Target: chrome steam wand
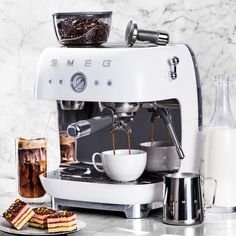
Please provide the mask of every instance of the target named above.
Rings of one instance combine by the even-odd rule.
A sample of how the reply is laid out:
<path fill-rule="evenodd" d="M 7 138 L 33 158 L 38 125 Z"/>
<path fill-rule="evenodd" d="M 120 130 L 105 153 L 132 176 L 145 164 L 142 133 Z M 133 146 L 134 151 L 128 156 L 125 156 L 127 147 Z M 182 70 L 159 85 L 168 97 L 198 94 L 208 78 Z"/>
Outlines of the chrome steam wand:
<path fill-rule="evenodd" d="M 156 117 L 158 117 L 158 116 L 162 118 L 168 130 L 172 140 L 176 148 L 178 155 L 180 159 L 183 159 L 185 156 L 180 143 L 178 139 L 172 124 L 170 117 L 169 111 L 164 107 L 157 105 L 156 105 L 154 109 L 155 109 L 152 116 L 152 122 L 155 121 Z"/>

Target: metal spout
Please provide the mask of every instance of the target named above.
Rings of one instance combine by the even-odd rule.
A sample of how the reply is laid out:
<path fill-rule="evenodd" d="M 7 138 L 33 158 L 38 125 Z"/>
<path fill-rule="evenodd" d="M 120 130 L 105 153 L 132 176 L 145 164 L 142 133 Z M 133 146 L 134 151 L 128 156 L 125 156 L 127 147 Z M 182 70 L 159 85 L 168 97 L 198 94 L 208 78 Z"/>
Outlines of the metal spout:
<path fill-rule="evenodd" d="M 125 133 L 127 134 L 131 134 L 132 132 L 131 127 L 126 123 L 127 121 L 122 120 L 118 120 L 113 124 L 112 131 L 114 131 L 119 130 L 127 132 Z"/>

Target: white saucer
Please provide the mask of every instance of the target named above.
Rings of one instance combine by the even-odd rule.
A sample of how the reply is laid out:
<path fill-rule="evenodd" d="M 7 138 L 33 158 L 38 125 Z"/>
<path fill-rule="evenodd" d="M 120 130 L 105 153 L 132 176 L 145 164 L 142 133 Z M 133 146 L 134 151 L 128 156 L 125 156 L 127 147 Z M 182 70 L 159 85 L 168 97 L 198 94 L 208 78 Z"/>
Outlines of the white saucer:
<path fill-rule="evenodd" d="M 0 217 L 0 231 L 10 234 L 17 235 L 41 235 L 45 236 L 54 235 L 62 235 L 71 234 L 79 231 L 86 227 L 86 223 L 84 221 L 78 220 L 77 223 L 77 229 L 73 231 L 67 232 L 49 233 L 47 229 L 39 229 L 25 225 L 21 230 L 17 230 L 11 227 L 9 223 L 2 217 Z"/>

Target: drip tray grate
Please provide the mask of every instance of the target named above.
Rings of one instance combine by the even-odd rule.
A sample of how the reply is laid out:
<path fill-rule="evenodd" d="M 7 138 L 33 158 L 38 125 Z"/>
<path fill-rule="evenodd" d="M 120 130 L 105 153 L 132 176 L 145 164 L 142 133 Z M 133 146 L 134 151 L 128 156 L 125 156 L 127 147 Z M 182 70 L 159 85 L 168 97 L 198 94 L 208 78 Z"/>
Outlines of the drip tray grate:
<path fill-rule="evenodd" d="M 153 176 L 147 175 L 142 175 L 138 180 L 134 181 L 126 182 L 122 182 L 116 181 L 109 179 L 105 173 L 101 173 L 96 171 L 91 165 L 87 165 L 89 166 L 83 166 L 83 168 L 78 167 L 74 168 L 69 167 L 69 168 L 60 169 L 59 172 L 59 179 L 64 180 L 70 181 L 74 181 L 90 183 L 112 184 L 129 185 L 140 185 L 156 183 L 164 181 L 163 180 L 163 174 L 151 175 Z"/>
<path fill-rule="evenodd" d="M 78 175 L 78 177 L 71 175 L 72 176 L 66 175 L 61 175 L 61 179 L 63 180 L 74 181 L 82 182 L 93 183 L 112 184 L 132 185 L 143 184 L 148 184 L 160 182 L 162 181 L 162 178 L 158 178 L 154 179 L 141 178 L 136 181 L 125 182 L 121 182 L 112 180 L 107 177 L 79 177 Z"/>

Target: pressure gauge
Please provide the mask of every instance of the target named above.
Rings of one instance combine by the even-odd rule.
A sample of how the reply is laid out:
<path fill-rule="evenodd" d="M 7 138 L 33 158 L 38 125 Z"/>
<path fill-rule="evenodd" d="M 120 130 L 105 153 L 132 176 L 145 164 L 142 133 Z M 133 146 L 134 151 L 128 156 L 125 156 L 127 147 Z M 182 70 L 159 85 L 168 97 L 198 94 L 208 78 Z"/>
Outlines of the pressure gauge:
<path fill-rule="evenodd" d="M 79 72 L 75 74 L 74 74 L 71 79 L 71 86 L 74 91 L 78 93 L 80 93 L 84 91 L 87 85 L 87 79 L 85 75 L 83 73 Z"/>

